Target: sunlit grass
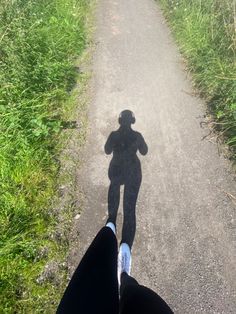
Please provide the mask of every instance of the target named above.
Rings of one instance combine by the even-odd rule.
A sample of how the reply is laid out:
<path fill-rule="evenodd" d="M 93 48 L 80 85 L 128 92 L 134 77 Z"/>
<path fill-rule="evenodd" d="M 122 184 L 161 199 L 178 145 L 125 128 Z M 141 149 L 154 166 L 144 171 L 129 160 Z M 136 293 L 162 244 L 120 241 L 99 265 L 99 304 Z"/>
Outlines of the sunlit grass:
<path fill-rule="evenodd" d="M 55 0 L 47 1 L 3 0 L 0 4 L 0 210 L 0 293 L 1 297 L 0 308 L 0 313 L 49 313 L 57 301 L 63 283 L 57 282 L 37 282 L 38 278 L 45 264 L 52 259 L 59 259 L 63 257 L 62 249 L 51 237 L 51 232 L 55 225 L 55 220 L 48 209 L 56 188 L 56 179 L 59 167 L 56 156 L 58 152 L 57 142 L 62 126 L 63 111 L 68 108 L 69 93 L 76 81 L 78 74 L 74 67 L 74 61 L 82 52 L 86 46 L 86 40 L 85 21 L 89 7 L 89 1 L 81 0 Z"/>
<path fill-rule="evenodd" d="M 231 0 L 207 0 L 203 1 L 185 0 L 160 0 L 166 16 L 171 26 L 182 51 L 188 62 L 188 66 L 193 74 L 194 81 L 202 96 L 206 99 L 210 109 L 215 117 L 215 125 L 224 137 L 226 142 L 232 149 L 233 158 L 236 159 L 235 150 L 236 152 L 236 31 L 235 2 Z"/>

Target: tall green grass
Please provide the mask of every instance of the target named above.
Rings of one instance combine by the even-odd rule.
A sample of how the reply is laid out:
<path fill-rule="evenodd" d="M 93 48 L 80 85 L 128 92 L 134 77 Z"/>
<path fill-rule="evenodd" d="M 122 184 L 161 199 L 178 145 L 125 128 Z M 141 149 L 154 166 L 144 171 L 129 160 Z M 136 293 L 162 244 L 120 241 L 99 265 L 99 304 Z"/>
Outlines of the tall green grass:
<path fill-rule="evenodd" d="M 194 81 L 202 96 L 206 99 L 210 109 L 215 117 L 215 126 L 219 130 L 232 150 L 233 158 L 236 159 L 236 55 L 236 12 L 235 1 L 231 0 L 163 0 L 159 0 L 166 16 L 171 26 L 182 51 L 188 62 L 188 66 L 193 74 Z"/>
<path fill-rule="evenodd" d="M 2 0 L 0 4 L 0 297 L 0 313 L 50 313 L 54 298 L 56 303 L 61 287 L 61 283 L 38 282 L 39 275 L 46 263 L 51 259 L 61 258 L 62 253 L 60 247 L 50 236 L 51 232 L 55 226 L 55 221 L 48 209 L 56 187 L 56 178 L 59 167 L 57 160 L 57 147 L 58 137 L 63 125 L 62 118 L 65 105 L 68 101 L 70 91 L 76 81 L 77 72 L 74 66 L 74 61 L 82 52 L 86 46 L 86 38 L 85 21 L 89 7 L 89 1 L 83 0 Z"/>

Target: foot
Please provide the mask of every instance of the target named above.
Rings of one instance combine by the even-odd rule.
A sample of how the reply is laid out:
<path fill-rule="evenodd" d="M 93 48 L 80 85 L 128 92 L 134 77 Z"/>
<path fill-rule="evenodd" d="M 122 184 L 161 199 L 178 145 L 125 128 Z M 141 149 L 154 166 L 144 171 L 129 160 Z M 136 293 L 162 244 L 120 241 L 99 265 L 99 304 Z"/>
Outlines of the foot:
<path fill-rule="evenodd" d="M 125 272 L 129 275 L 130 275 L 131 269 L 131 251 L 129 245 L 126 243 L 122 243 L 120 246 L 118 257 L 118 281 L 120 286 L 121 273 Z"/>
<path fill-rule="evenodd" d="M 106 227 L 108 227 L 112 230 L 115 235 L 116 235 L 116 230 L 115 226 L 112 222 L 108 222 L 106 225 Z"/>

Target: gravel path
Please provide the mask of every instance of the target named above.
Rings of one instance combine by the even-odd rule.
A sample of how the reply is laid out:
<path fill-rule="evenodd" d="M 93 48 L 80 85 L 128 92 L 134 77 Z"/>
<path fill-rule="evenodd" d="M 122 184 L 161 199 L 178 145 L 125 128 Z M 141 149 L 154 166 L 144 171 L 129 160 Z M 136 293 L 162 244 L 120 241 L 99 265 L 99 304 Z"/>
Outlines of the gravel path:
<path fill-rule="evenodd" d="M 142 183 L 138 198 L 136 213 L 137 223 L 133 252 L 132 274 L 141 283 L 153 289 L 163 297 L 176 313 L 184 314 L 201 313 L 236 313 L 236 254 L 235 205 L 229 194 L 236 195 L 235 181 L 228 162 L 219 154 L 214 140 L 201 140 L 210 130 L 201 128 L 200 123 L 204 118 L 206 109 L 202 100 L 194 96 L 190 79 L 185 71 L 183 62 L 157 3 L 151 0 L 101 0 L 98 5 L 97 14 L 96 49 L 93 62 L 92 97 L 89 118 L 90 131 L 84 154 L 84 163 L 78 174 L 78 179 L 84 194 L 84 211 L 74 227 L 79 231 L 79 248 L 74 242 L 71 252 L 70 264 L 73 269 L 98 230 L 105 223 L 107 215 L 107 196 L 109 181 L 107 173 L 111 157 L 104 154 L 104 145 L 111 131 L 115 130 L 119 127 L 117 119 L 120 112 L 124 109 L 131 109 L 137 118 L 133 128 L 141 133 L 147 143 L 149 150 L 146 156 L 139 156 L 142 166 Z M 122 201 L 118 216 L 119 239 L 122 220 Z"/>

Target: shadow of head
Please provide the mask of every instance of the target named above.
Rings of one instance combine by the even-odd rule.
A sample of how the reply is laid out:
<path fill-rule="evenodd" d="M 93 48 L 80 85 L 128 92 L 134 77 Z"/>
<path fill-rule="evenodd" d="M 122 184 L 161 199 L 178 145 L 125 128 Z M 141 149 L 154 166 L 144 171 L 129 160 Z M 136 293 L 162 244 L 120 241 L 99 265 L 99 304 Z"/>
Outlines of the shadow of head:
<path fill-rule="evenodd" d="M 121 126 L 131 126 L 131 124 L 134 124 L 136 120 L 135 117 L 134 113 L 132 111 L 128 110 L 124 110 L 120 113 L 118 121 Z"/>

